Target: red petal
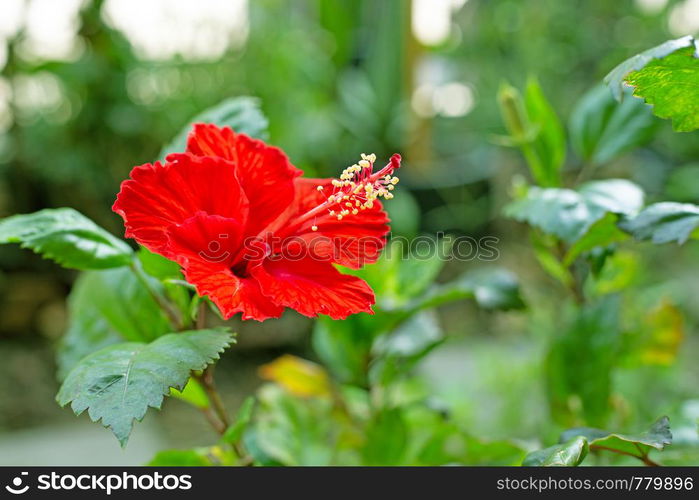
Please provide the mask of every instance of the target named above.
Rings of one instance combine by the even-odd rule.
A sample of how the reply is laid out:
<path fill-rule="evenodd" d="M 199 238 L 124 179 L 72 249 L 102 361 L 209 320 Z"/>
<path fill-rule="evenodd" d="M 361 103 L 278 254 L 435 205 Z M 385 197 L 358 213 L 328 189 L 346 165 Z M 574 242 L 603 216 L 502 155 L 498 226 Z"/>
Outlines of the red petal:
<path fill-rule="evenodd" d="M 200 157 L 184 154 L 179 156 L 172 162 L 147 164 L 135 167 L 132 171 L 129 180 L 124 181 L 112 209 L 124 218 L 126 230 L 125 236 L 134 238 L 142 245 L 153 251 L 166 255 L 167 229 L 173 225 L 182 223 L 199 212 L 204 212 L 245 221 L 248 213 L 248 202 L 236 178 L 233 164 L 220 158 Z"/>
<path fill-rule="evenodd" d="M 389 219 L 380 202 L 375 201 L 373 207 L 359 212 L 355 215 L 347 215 L 341 221 L 333 217 L 325 217 L 317 221 L 317 231 L 309 230 L 307 226 L 296 234 L 307 241 L 308 246 L 314 250 L 314 254 L 319 260 L 327 259 L 353 269 L 358 269 L 377 260 L 386 242 L 386 236 L 390 229 L 388 225 Z M 332 189 L 329 179 L 296 178 L 296 213 L 301 215 L 326 200 L 325 195 L 317 190 L 318 185 L 325 186 L 324 192 L 331 193 Z"/>
<path fill-rule="evenodd" d="M 242 246 L 243 225 L 235 219 L 221 217 L 200 212 L 179 225 L 173 227 L 168 231 L 169 241 L 168 250 L 182 266 L 191 260 L 198 260 L 212 265 L 212 267 L 229 268 L 233 265 L 234 260 Z"/>
<path fill-rule="evenodd" d="M 282 260 L 266 260 L 259 266 L 252 269 L 252 275 L 257 278 L 263 294 L 271 298 L 275 303 L 292 308 L 309 317 L 315 317 L 319 314 L 326 314 L 334 319 L 343 319 L 352 314 L 363 312 L 373 313 L 371 307 L 375 300 L 374 293 L 365 281 L 353 276 L 342 274 L 329 263 L 315 261 L 309 258 L 298 261 Z"/>
<path fill-rule="evenodd" d="M 284 309 L 263 295 L 256 280 L 249 278 L 238 278 L 228 269 L 222 269 L 200 262 L 191 261 L 183 270 L 187 281 L 195 286 L 199 295 L 208 297 L 217 305 L 223 316 L 227 319 L 241 311 L 243 320 L 253 319 L 259 321 L 267 319 L 280 317 Z"/>
<path fill-rule="evenodd" d="M 256 235 L 266 227 L 290 205 L 294 198 L 294 190 L 293 179 L 303 173 L 292 165 L 282 150 L 243 134 L 237 134 L 228 127 L 219 128 L 214 124 L 196 124 L 188 139 L 187 151 L 196 155 L 221 157 L 231 161 L 236 165 L 237 175 L 250 203 L 251 210 L 256 215 L 248 221 L 247 234 Z"/>

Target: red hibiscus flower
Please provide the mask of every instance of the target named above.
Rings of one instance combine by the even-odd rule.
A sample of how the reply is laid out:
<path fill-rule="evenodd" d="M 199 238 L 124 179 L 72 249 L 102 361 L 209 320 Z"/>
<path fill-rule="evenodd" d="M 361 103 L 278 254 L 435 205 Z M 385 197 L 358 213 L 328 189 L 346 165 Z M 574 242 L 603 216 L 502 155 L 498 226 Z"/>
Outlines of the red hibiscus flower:
<path fill-rule="evenodd" d="M 373 171 L 375 155 L 362 155 L 362 161 L 344 170 L 339 179 L 300 178 L 302 171 L 293 166 L 281 150 L 227 128 L 206 124 L 196 124 L 188 139 L 186 153 L 169 154 L 164 163 L 144 164 L 133 169 L 128 180 L 124 181 L 112 209 L 124 219 L 127 237 L 135 238 L 141 245 L 179 263 L 187 280 L 195 286 L 199 294 L 208 296 L 227 318 L 241 311 L 243 319 L 263 320 L 280 316 L 286 306 L 311 317 L 324 313 L 337 320 L 359 312 L 370 312 L 375 299 L 372 289 L 360 278 L 340 273 L 334 263 L 356 269 L 377 259 L 385 243 L 389 220 L 377 198 L 389 199 L 397 179 L 391 175 L 400 165 L 400 155 L 394 155 L 387 166 L 377 172 Z"/>

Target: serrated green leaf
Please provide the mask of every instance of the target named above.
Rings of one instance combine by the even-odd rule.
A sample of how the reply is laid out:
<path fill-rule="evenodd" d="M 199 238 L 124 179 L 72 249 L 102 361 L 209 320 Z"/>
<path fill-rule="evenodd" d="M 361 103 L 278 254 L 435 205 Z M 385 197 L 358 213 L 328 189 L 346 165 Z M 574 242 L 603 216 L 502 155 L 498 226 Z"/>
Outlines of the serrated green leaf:
<path fill-rule="evenodd" d="M 575 106 L 569 121 L 570 140 L 574 150 L 582 159 L 594 165 L 599 165 L 607 163 L 624 153 L 645 143 L 652 138 L 657 122 L 653 117 L 651 110 L 642 100 L 633 98 L 628 90 L 628 97 L 620 102 L 614 99 L 603 85 L 598 85 L 586 93 Z"/>
<path fill-rule="evenodd" d="M 634 456 L 642 460 L 647 457 L 651 449 L 662 450 L 673 442 L 668 417 L 664 416 L 657 420 L 649 430 L 637 435 L 630 435 L 610 432 L 598 429 L 582 427 L 570 429 L 561 434 L 560 441 L 568 441 L 575 436 L 587 439 L 591 450 L 604 450 Z"/>
<path fill-rule="evenodd" d="M 646 103 L 653 105 L 653 112 L 659 117 L 672 119 L 674 130 L 679 131 L 691 131 L 699 128 L 699 41 L 690 36 L 686 36 L 679 39 L 671 40 L 631 58 L 615 68 L 605 79 L 617 99 L 621 99 L 621 91 L 625 82 L 634 87 L 633 95 L 644 99 Z"/>
<path fill-rule="evenodd" d="M 66 332 L 59 344 L 57 355 L 60 379 L 64 378 L 68 373 L 83 357 L 111 344 L 123 341 L 134 341 L 147 342 L 167 333 L 173 329 L 167 318 L 145 287 L 136 277 L 130 268 L 124 267 L 105 271 L 90 271 L 82 274 L 75 283 L 68 300 L 69 325 Z M 152 279 L 151 284 L 155 289 L 158 285 L 157 280 Z"/>
<path fill-rule="evenodd" d="M 241 96 L 230 98 L 213 107 L 206 110 L 198 115 L 166 146 L 160 151 L 159 158 L 163 159 L 169 154 L 175 152 L 183 152 L 186 148 L 187 137 L 191 130 L 194 123 L 212 123 L 222 127 L 227 126 L 239 133 L 243 133 L 255 138 L 267 139 L 268 120 L 260 110 L 260 102 L 257 98 Z"/>
<path fill-rule="evenodd" d="M 588 454 L 589 448 L 587 441 L 584 437 L 578 436 L 562 444 L 552 446 L 541 450 L 535 451 L 527 455 L 522 463 L 523 466 L 576 466 L 580 465 Z"/>
<path fill-rule="evenodd" d="M 648 206 L 635 216 L 622 221 L 619 225 L 623 230 L 629 232 L 638 240 L 650 240 L 654 243 L 659 244 L 675 241 L 680 244 L 684 243 L 690 238 L 696 238 L 699 225 L 699 206 L 691 204 L 686 204 L 671 202 L 662 202 Z"/>
<path fill-rule="evenodd" d="M 604 82 L 609 86 L 614 96 L 617 100 L 621 100 L 624 90 L 624 85 L 627 75 L 634 71 L 640 70 L 654 60 L 663 58 L 680 49 L 694 46 L 696 42 L 693 37 L 688 35 L 674 40 L 670 40 L 634 56 L 626 60 L 617 66 L 604 78 Z"/>
<path fill-rule="evenodd" d="M 159 408 L 172 387 L 181 390 L 189 378 L 191 370 L 200 370 L 219 358 L 220 353 L 233 342 L 233 336 L 224 329 L 213 329 L 167 334 L 148 344 L 137 342 L 122 343 L 106 347 L 81 360 L 67 376 L 58 393 L 57 400 L 62 407 L 71 402 L 72 410 L 78 415 L 86 410 L 93 421 L 101 421 L 103 426 L 110 428 L 121 444 L 125 446 L 135 420 L 141 421 L 149 407 Z"/>
<path fill-rule="evenodd" d="M 0 220 L 0 244 L 19 243 L 22 248 L 27 248 L 68 268 L 84 270 L 93 269 L 106 269 L 128 265 L 132 260 L 133 251 L 125 242 L 115 237 L 75 210 L 68 208 L 46 209 L 35 213 L 16 215 Z"/>

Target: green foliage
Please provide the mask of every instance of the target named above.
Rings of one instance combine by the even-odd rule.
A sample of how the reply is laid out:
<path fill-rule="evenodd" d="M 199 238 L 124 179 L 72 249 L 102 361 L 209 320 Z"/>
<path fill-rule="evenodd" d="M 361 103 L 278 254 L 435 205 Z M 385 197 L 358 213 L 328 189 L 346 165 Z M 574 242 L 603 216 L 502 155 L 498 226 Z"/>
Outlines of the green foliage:
<path fill-rule="evenodd" d="M 594 224 L 608 213 L 631 215 L 641 209 L 643 202 L 643 192 L 638 186 L 629 181 L 621 179 L 612 179 L 601 181 L 594 181 L 584 184 L 576 191 L 570 189 L 530 187 L 524 197 L 514 201 L 505 207 L 505 215 L 539 228 L 546 233 L 554 235 L 566 242 L 573 243 L 587 233 Z"/>
<path fill-rule="evenodd" d="M 592 428 L 575 428 L 567 430 L 561 435 L 560 440 L 565 441 L 578 438 L 585 438 L 588 442 L 591 450 L 607 451 L 635 457 L 646 462 L 649 454 L 653 449 L 662 451 L 668 445 L 672 444 L 672 435 L 668 417 L 664 416 L 658 419 L 647 432 L 636 435 L 630 435 L 610 432 Z"/>
<path fill-rule="evenodd" d="M 570 139 L 574 150 L 584 161 L 594 165 L 600 165 L 610 162 L 622 154 L 649 141 L 655 129 L 656 123 L 649 108 L 639 99 L 635 99 L 630 96 L 620 102 L 616 101 L 604 86 L 598 85 L 589 90 L 578 102 L 570 115 L 569 124 Z"/>
<path fill-rule="evenodd" d="M 237 457 L 233 452 L 220 446 L 212 446 L 210 447 L 203 447 L 186 450 L 165 450 L 158 452 L 152 460 L 146 465 L 156 467 L 179 467 L 202 466 L 231 466 L 237 464 Z"/>
<path fill-rule="evenodd" d="M 560 173 L 565 159 L 566 149 L 566 142 L 564 130 L 552 106 L 547 100 L 537 80 L 530 77 L 526 85 L 524 100 L 515 88 L 507 84 L 501 85 L 498 95 L 498 99 L 502 116 L 510 136 L 499 140 L 506 145 L 519 147 L 528 163 L 532 176 L 537 183 L 544 186 L 559 186 L 561 182 Z"/>
<path fill-rule="evenodd" d="M 241 440 L 244 433 L 251 422 L 253 414 L 253 410 L 255 405 L 255 399 L 252 397 L 248 397 L 244 401 L 240 408 L 233 424 L 231 424 L 222 436 L 221 441 L 225 443 L 236 443 Z"/>
<path fill-rule="evenodd" d="M 686 204 L 671 202 L 662 202 L 648 206 L 635 216 L 621 222 L 620 227 L 633 235 L 638 240 L 650 240 L 654 243 L 659 244 L 675 241 L 680 244 L 684 243 L 690 238 L 695 238 L 699 237 L 697 230 L 699 226 L 699 206 L 691 204 Z"/>
<path fill-rule="evenodd" d="M 11 216 L 0 221 L 0 244 L 16 243 L 60 264 L 64 267 L 76 269 L 104 269 L 128 265 L 132 258 L 133 252 L 127 244 L 113 236 L 75 210 L 68 208 L 46 209 L 35 213 Z"/>
<path fill-rule="evenodd" d="M 620 301 L 618 296 L 610 295 L 600 299 L 595 303 L 579 307 L 572 307 L 555 327 L 550 349 L 546 361 L 547 384 L 554 418 L 565 424 L 569 424 L 581 418 L 588 422 L 595 422 L 597 426 L 604 423 L 610 409 L 609 399 L 612 391 L 612 372 L 618 362 L 621 337 L 619 322 L 619 313 Z"/>
<path fill-rule="evenodd" d="M 221 126 L 227 126 L 239 133 L 243 133 L 256 138 L 267 139 L 268 120 L 261 111 L 259 100 L 251 97 L 235 97 L 226 100 L 199 114 L 191 120 L 173 140 L 161 150 L 158 158 L 162 159 L 171 153 L 184 151 L 186 147 L 187 137 L 191 130 L 194 123 L 211 123 Z"/>
<path fill-rule="evenodd" d="M 573 438 L 562 444 L 556 445 L 540 450 L 528 454 L 522 463 L 523 466 L 577 466 L 581 464 L 589 452 L 589 446 L 587 440 L 583 437 L 578 436 Z"/>
<path fill-rule="evenodd" d="M 142 420 L 149 407 L 160 408 L 164 396 L 169 394 L 172 387 L 182 391 L 192 370 L 200 370 L 218 358 L 220 353 L 233 342 L 233 337 L 224 329 L 190 331 L 165 335 L 148 344 L 141 342 L 122 343 L 106 347 L 82 359 L 67 376 L 57 396 L 58 403 L 63 406 L 70 403 L 73 410 L 78 415 L 86 410 L 93 421 L 101 420 L 104 426 L 110 428 L 123 447 L 127 442 L 134 420 Z"/>
<path fill-rule="evenodd" d="M 644 99 L 649 104 L 653 105 L 653 113 L 662 118 L 672 119 L 674 130 L 681 132 L 691 131 L 699 128 L 699 93 L 697 89 L 699 82 L 699 42 L 689 35 L 678 39 L 669 41 L 635 56 L 616 67 L 605 79 L 617 98 L 621 97 L 620 90 L 625 82 L 635 87 L 633 94 Z"/>

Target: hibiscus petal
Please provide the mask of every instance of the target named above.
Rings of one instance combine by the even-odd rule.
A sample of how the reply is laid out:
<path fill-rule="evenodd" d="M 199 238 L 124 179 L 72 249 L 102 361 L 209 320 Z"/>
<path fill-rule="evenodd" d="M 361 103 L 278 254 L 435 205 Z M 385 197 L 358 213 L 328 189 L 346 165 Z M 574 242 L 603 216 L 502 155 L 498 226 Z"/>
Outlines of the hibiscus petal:
<path fill-rule="evenodd" d="M 168 232 L 169 244 L 167 249 L 169 254 L 175 256 L 175 260 L 183 266 L 190 260 L 197 260 L 209 263 L 212 267 L 229 268 L 233 265 L 234 260 L 242 246 L 243 226 L 238 220 L 200 212 L 194 216 L 188 219 L 181 224 L 171 227 Z"/>
<path fill-rule="evenodd" d="M 303 173 L 291 164 L 282 150 L 266 144 L 260 140 L 253 139 L 244 134 L 237 134 L 228 127 L 220 128 L 213 124 L 198 123 L 188 137 L 187 151 L 196 155 L 220 157 L 231 161 L 236 165 L 237 175 L 250 203 L 251 210 L 255 215 L 248 222 L 247 234 L 256 235 L 266 227 L 283 212 L 294 200 L 294 179 Z"/>
<path fill-rule="evenodd" d="M 356 214 L 347 215 L 341 220 L 326 215 L 315 223 L 317 230 L 313 231 L 308 225 L 304 225 L 295 235 L 306 241 L 309 249 L 316 259 L 326 259 L 353 269 L 358 269 L 377 260 L 386 242 L 386 236 L 390 229 L 388 225 L 389 219 L 380 202 L 376 200 L 372 208 L 360 211 Z M 300 178 L 295 180 L 296 194 L 294 211 L 298 214 L 303 214 L 326 200 L 324 192 L 331 193 L 332 189 L 329 179 Z M 317 190 L 318 185 L 324 186 L 323 193 Z M 293 225 L 293 216 L 286 224 Z"/>
<path fill-rule="evenodd" d="M 200 212 L 219 215 L 246 222 L 249 204 L 235 175 L 233 164 L 221 158 L 205 157 L 184 154 L 164 164 L 158 162 L 135 167 L 130 174 L 130 179 L 123 182 L 112 209 L 124 219 L 126 230 L 125 236 L 136 239 L 140 244 L 155 252 L 166 255 L 167 238 L 167 230 L 170 226 L 181 223 Z"/>
<path fill-rule="evenodd" d="M 283 312 L 284 308 L 276 304 L 262 294 L 258 283 L 253 278 L 242 278 L 235 276 L 230 269 L 225 269 L 198 261 L 191 261 L 183 269 L 186 280 L 195 286 L 198 294 L 202 296 L 208 296 L 220 310 L 224 318 L 228 319 L 241 311 L 243 320 L 253 319 L 259 321 L 263 321 L 267 319 L 280 317 Z"/>
<path fill-rule="evenodd" d="M 306 316 L 315 317 L 319 314 L 326 314 L 334 319 L 343 319 L 352 314 L 362 312 L 373 313 L 371 307 L 375 302 L 374 294 L 368 284 L 359 278 L 341 273 L 330 264 L 306 258 L 298 261 L 267 259 L 260 265 L 251 270 L 252 275 L 258 280 L 262 293 L 278 304 L 289 307 Z"/>

